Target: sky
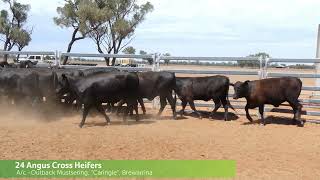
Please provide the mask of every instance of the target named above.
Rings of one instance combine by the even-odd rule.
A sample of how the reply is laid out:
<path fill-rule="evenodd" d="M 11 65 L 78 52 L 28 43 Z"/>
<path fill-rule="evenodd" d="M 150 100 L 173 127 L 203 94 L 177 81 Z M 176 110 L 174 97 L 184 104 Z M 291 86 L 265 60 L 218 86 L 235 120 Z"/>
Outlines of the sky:
<path fill-rule="evenodd" d="M 259 52 L 268 52 L 272 57 L 283 58 L 314 58 L 316 53 L 316 42 L 318 26 L 320 23 L 320 0 L 314 0 L 230 0 L 149 0 L 154 6 L 154 11 L 147 15 L 146 20 L 138 26 L 132 42 L 130 45 L 136 48 L 138 52 L 144 50 L 150 53 L 169 53 L 175 56 L 245 56 Z M 29 18 L 28 26 L 34 28 L 32 36 L 32 43 L 24 50 L 41 51 L 55 50 L 62 51 L 66 51 L 67 45 L 70 40 L 72 31 L 71 29 L 63 29 L 57 26 L 53 22 L 53 17 L 57 16 L 56 7 L 64 4 L 64 0 L 18 0 L 18 2 L 31 4 L 31 10 Z M 94 43 L 89 38 L 76 43 L 71 52 L 92 53 L 97 53 Z M 1 1 L 0 6 L 2 10 L 5 6 Z M 147 1 L 145 0 L 139 0 L 139 4 Z"/>

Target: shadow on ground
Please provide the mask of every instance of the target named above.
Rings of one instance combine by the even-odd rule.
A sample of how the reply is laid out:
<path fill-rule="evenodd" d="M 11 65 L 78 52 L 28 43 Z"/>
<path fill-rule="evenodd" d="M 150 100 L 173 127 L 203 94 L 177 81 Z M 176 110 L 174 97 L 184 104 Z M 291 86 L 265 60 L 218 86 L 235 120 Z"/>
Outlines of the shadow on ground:
<path fill-rule="evenodd" d="M 272 116 L 268 116 L 265 120 L 267 125 L 270 124 L 287 125 L 291 125 L 296 126 L 296 124 L 292 122 L 292 118 L 286 117 Z M 259 120 L 255 120 L 252 122 L 246 122 L 241 125 L 249 125 L 256 124 L 260 124 L 260 118 Z"/>
<path fill-rule="evenodd" d="M 202 118 L 205 118 L 213 120 L 224 120 L 224 112 L 218 112 L 214 113 L 211 117 L 211 112 L 205 111 L 197 111 L 201 114 Z M 235 120 L 239 119 L 239 116 L 231 112 L 229 112 L 228 115 L 228 120 L 234 121 Z M 194 112 L 186 112 L 185 111 L 184 116 L 188 116 L 196 118 L 199 118 L 197 114 Z M 178 117 L 180 117 L 180 113 L 178 113 Z"/>
<path fill-rule="evenodd" d="M 101 122 L 86 122 L 84 125 L 84 127 L 97 127 L 114 126 L 122 126 L 129 125 L 127 126 L 135 125 L 148 124 L 152 124 L 156 122 L 154 121 L 138 121 L 128 120 L 128 122 L 118 121 L 112 121 L 111 119 L 111 122 L 108 126 L 107 123 L 103 120 L 103 118 Z M 73 123 L 77 125 L 80 123 L 80 122 L 78 123 Z"/>

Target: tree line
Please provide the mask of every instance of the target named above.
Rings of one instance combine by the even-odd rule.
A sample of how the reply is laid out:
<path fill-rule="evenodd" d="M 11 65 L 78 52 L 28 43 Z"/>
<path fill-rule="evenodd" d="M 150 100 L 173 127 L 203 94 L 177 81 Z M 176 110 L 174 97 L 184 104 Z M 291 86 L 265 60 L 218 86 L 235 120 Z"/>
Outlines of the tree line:
<path fill-rule="evenodd" d="M 90 38 L 94 42 L 99 53 L 108 54 L 117 54 L 129 45 L 133 38 L 136 28 L 144 21 L 147 14 L 153 11 L 153 5 L 149 2 L 140 4 L 135 0 L 65 0 L 64 5 L 56 8 L 58 15 L 52 19 L 56 25 L 62 28 L 71 29 L 70 38 L 66 52 L 71 52 L 73 45 L 77 42 L 86 38 Z M 13 0 L 1 0 L 9 6 L 9 9 L 2 9 L 0 13 L 0 39 L 3 43 L 3 50 L 9 51 L 15 46 L 20 51 L 29 44 L 31 40 L 32 28 L 28 28 L 26 25 L 30 8 L 30 4 L 23 4 Z M 115 65 L 115 58 L 105 58 L 106 65 Z M 68 57 L 64 57 L 62 64 L 67 64 Z M 3 60 L 7 61 L 7 56 L 5 56 Z"/>
<path fill-rule="evenodd" d="M 153 11 L 154 7 L 150 2 L 140 4 L 135 0 L 64 0 L 64 4 L 56 9 L 58 15 L 52 19 L 57 26 L 71 30 L 70 35 L 70 40 L 67 46 L 66 52 L 71 52 L 73 45 L 77 42 L 86 38 L 91 39 L 94 43 L 98 52 L 105 54 L 117 54 L 121 51 L 126 54 L 136 54 L 136 49 L 129 45 L 133 39 L 136 29 L 145 19 L 147 14 Z M 28 15 L 30 12 L 30 5 L 20 3 L 15 0 L 1 0 L 6 4 L 8 8 L 0 9 L 0 41 L 3 42 L 3 51 L 11 51 L 14 47 L 19 51 L 28 46 L 32 39 L 31 36 L 33 31 L 33 27 L 27 27 Z M 241 67 L 260 67 L 259 61 L 249 61 L 238 61 L 237 65 Z M 247 57 L 261 57 L 266 58 L 271 56 L 263 51 L 259 53 L 250 55 Z M 115 65 L 115 58 L 105 58 L 106 65 Z M 69 58 L 64 56 L 62 64 L 67 64 Z M 147 55 L 146 51 L 140 50 L 139 55 Z M 151 65 L 153 62 L 153 58 L 146 59 Z M 4 61 L 7 61 L 8 56 L 4 54 Z M 170 56 L 170 53 L 164 53 L 165 56 Z M 169 64 L 169 59 L 163 63 Z M 305 68 L 303 65 L 298 67 Z"/>

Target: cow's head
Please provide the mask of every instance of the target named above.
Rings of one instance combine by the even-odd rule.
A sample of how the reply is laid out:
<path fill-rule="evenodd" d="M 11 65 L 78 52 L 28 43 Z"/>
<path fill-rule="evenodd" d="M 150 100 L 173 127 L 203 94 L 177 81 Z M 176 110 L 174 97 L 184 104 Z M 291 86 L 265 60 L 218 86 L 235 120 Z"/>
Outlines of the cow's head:
<path fill-rule="evenodd" d="M 241 82 L 239 81 L 234 84 L 229 84 L 234 87 L 234 92 L 233 99 L 237 99 L 242 98 L 247 96 L 249 88 L 249 83 L 250 81 Z"/>
<path fill-rule="evenodd" d="M 68 91 L 69 93 L 70 86 L 68 78 L 64 73 L 63 75 L 62 73 L 61 78 L 58 82 L 57 86 L 56 87 L 56 94 L 59 96 L 61 96 L 67 93 Z"/>

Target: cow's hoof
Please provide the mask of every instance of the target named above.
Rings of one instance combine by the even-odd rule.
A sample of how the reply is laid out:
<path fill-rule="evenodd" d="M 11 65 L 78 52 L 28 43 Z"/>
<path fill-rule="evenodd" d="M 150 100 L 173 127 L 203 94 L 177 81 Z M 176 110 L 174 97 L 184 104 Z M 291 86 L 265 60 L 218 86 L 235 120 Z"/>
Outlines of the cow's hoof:
<path fill-rule="evenodd" d="M 111 125 L 111 123 L 109 122 L 107 122 L 107 126 Z"/>
<path fill-rule="evenodd" d="M 297 126 L 300 127 L 304 127 L 304 123 L 305 122 L 301 121 L 297 123 Z"/>
<path fill-rule="evenodd" d="M 82 128 L 83 126 L 83 124 L 81 124 L 80 123 L 79 128 Z"/>
<path fill-rule="evenodd" d="M 265 126 L 267 124 L 261 123 L 260 122 L 260 126 Z"/>

